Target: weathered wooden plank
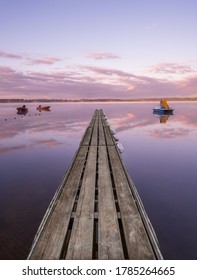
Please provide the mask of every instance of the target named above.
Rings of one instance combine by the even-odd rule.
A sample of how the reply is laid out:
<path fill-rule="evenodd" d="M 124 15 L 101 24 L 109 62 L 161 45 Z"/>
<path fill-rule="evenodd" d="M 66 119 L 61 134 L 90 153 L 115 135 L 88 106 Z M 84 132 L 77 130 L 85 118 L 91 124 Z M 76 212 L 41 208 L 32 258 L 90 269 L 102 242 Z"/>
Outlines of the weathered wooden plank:
<path fill-rule="evenodd" d="M 80 181 L 82 172 L 84 165 L 88 149 L 88 146 L 84 146 L 79 149 L 78 154 L 74 163 L 71 169 L 70 175 L 68 177 L 67 181 L 66 181 L 61 194 L 58 201 L 57 201 L 52 214 L 49 218 L 45 227 L 38 241 L 35 246 L 30 259 L 59 259 L 64 241 L 67 231 L 71 214 Z"/>
<path fill-rule="evenodd" d="M 84 136 L 81 142 L 81 145 L 86 145 L 87 147 L 90 143 L 91 138 L 93 129 L 93 126 L 89 126 L 89 128 L 88 126 L 85 132 Z"/>
<path fill-rule="evenodd" d="M 89 124 L 89 126 L 94 126 L 95 122 L 95 118 L 96 120 L 98 113 L 99 115 L 99 111 L 97 110 L 96 109 Z"/>
<path fill-rule="evenodd" d="M 129 259 L 156 259 L 150 243 L 146 232 L 141 218 L 133 197 L 125 174 L 119 157 L 117 152 L 116 147 L 110 146 L 108 148 L 111 165 L 118 199 L 120 210 L 124 233 Z"/>
<path fill-rule="evenodd" d="M 98 174 L 98 212 L 99 210 L 98 217 L 98 259 L 124 259 L 124 256 L 119 228 L 117 216 L 115 204 L 109 167 L 107 156 L 107 151 L 105 146 L 99 146 L 99 151 Z"/>
<path fill-rule="evenodd" d="M 92 259 L 93 251 L 93 236 L 94 214 L 94 202 L 95 190 L 96 170 L 97 146 L 90 146 L 89 152 L 86 166 L 83 179 L 80 193 L 76 211 L 76 216 L 74 221 L 68 248 L 66 256 L 66 259 Z"/>
<path fill-rule="evenodd" d="M 93 146 L 97 146 L 98 142 L 98 127 L 97 122 L 98 124 L 98 117 L 95 121 L 95 126 L 94 124 L 93 131 L 91 140 L 91 144 L 89 145 Z"/>
<path fill-rule="evenodd" d="M 95 135 L 96 129 L 94 133 L 93 131 L 95 128 L 95 124 L 96 126 L 98 122 L 98 118 L 99 112 L 100 111 L 96 110 L 92 118 L 90 123 L 85 132 L 83 138 L 81 142 L 81 145 L 90 145 L 90 141 L 95 145 L 97 145 L 97 135 Z M 93 140 L 92 138 L 93 136 Z"/>
<path fill-rule="evenodd" d="M 109 127 L 105 126 L 104 129 L 105 135 L 107 146 L 111 146 L 112 145 L 113 147 L 114 143 L 111 133 L 110 132 L 110 131 Z"/>
<path fill-rule="evenodd" d="M 94 124 L 92 136 L 90 145 L 97 146 L 98 144 L 98 132 L 99 116 L 99 111 L 98 111 L 95 118 L 95 122 Z"/>
<path fill-rule="evenodd" d="M 98 145 L 104 146 L 105 145 L 106 145 L 105 137 L 103 127 L 101 116 L 99 116 L 99 128 L 98 126 L 99 132 L 98 131 L 99 135 L 99 141 Z"/>

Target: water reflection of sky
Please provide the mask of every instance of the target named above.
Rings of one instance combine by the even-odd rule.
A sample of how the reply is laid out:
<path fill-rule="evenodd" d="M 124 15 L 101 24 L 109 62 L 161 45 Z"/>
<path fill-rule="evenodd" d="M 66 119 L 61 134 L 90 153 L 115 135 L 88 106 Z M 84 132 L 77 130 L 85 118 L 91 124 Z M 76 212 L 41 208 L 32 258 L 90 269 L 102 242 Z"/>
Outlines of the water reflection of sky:
<path fill-rule="evenodd" d="M 10 259 L 26 258 L 31 242 L 47 206 L 51 199 L 72 159 L 87 126 L 95 109 L 103 108 L 112 127 L 116 129 L 117 135 L 124 147 L 123 158 L 127 169 L 136 185 L 146 209 L 156 231 L 165 258 L 172 259 L 197 259 L 197 245 L 195 239 L 197 232 L 197 225 L 195 214 L 197 209 L 196 202 L 197 191 L 196 186 L 197 175 L 195 169 L 197 162 L 196 142 L 197 132 L 197 116 L 196 111 L 197 103 L 175 103 L 170 105 L 175 108 L 174 115 L 170 116 L 162 123 L 160 116 L 152 115 L 152 108 L 155 104 L 150 103 L 94 104 L 82 104 L 53 104 L 50 112 L 42 112 L 36 111 L 37 104 L 29 104 L 28 114 L 24 116 L 16 115 L 16 104 L 2 104 L 0 112 L 0 162 L 1 166 L 0 187 L 0 240 L 3 245 L 1 249 L 0 258 Z"/>

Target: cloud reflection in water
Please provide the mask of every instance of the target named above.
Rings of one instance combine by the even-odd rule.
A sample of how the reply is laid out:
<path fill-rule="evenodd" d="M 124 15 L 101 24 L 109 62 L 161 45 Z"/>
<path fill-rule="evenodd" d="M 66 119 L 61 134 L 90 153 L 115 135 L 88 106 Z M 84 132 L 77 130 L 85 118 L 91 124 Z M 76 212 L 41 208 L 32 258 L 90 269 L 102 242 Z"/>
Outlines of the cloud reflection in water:
<path fill-rule="evenodd" d="M 0 257 L 5 259 L 14 258 L 26 258 L 33 238 L 42 217 L 77 149 L 83 134 L 96 108 L 103 108 L 110 124 L 117 131 L 118 137 L 123 145 L 124 151 L 122 155 L 129 174 L 134 181 L 156 232 L 165 258 L 173 258 L 177 259 L 194 258 L 197 250 L 196 240 L 197 230 L 197 223 L 194 214 L 197 210 L 196 201 L 197 192 L 196 185 L 197 178 L 194 168 L 197 164 L 196 138 L 197 134 L 197 128 L 196 103 L 186 104 L 174 103 L 175 114 L 162 123 L 152 113 L 153 103 L 111 103 L 100 104 L 93 103 L 89 104 L 51 104 L 51 111 L 36 114 L 37 104 L 28 104 L 29 111 L 27 115 L 16 119 L 16 104 L 1 105 L 0 118 L 0 162 L 1 166 L 0 187 L 0 241 L 2 245 Z M 182 216 L 187 222 L 187 228 L 193 227 L 193 232 L 185 231 L 182 227 Z M 177 232 L 181 233 L 179 238 L 173 239 Z M 183 240 L 189 234 L 186 244 Z M 188 250 L 191 246 L 194 250 Z M 7 122 L 3 121 L 6 116 Z M 171 230 L 166 230 L 170 226 Z"/>

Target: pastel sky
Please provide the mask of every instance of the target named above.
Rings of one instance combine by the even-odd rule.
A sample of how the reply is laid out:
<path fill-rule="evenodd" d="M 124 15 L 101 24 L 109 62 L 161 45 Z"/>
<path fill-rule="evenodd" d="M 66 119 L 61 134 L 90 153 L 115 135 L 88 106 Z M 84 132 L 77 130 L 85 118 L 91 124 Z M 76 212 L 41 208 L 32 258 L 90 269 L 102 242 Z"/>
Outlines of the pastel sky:
<path fill-rule="evenodd" d="M 191 0 L 44 0 L 0 0 L 0 98 L 70 98 L 74 99 L 83 98 L 132 98 L 155 97 L 189 97 L 197 96 L 197 34 L 196 30 L 197 24 L 197 0 Z"/>

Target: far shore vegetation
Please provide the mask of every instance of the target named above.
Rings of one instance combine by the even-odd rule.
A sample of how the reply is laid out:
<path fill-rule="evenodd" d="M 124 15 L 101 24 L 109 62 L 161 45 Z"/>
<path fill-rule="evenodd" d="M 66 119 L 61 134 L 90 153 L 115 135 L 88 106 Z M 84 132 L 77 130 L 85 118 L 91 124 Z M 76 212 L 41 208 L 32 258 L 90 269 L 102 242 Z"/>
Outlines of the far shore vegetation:
<path fill-rule="evenodd" d="M 61 103 L 68 102 L 149 102 L 160 101 L 161 99 L 165 99 L 168 101 L 197 101 L 197 97 L 158 97 L 156 98 L 139 98 L 127 99 L 123 99 L 103 98 L 98 98 L 92 99 L 87 98 L 77 99 L 0 99 L 0 103 L 31 103 L 36 102 L 34 103 L 55 102 L 63 102 Z"/>

